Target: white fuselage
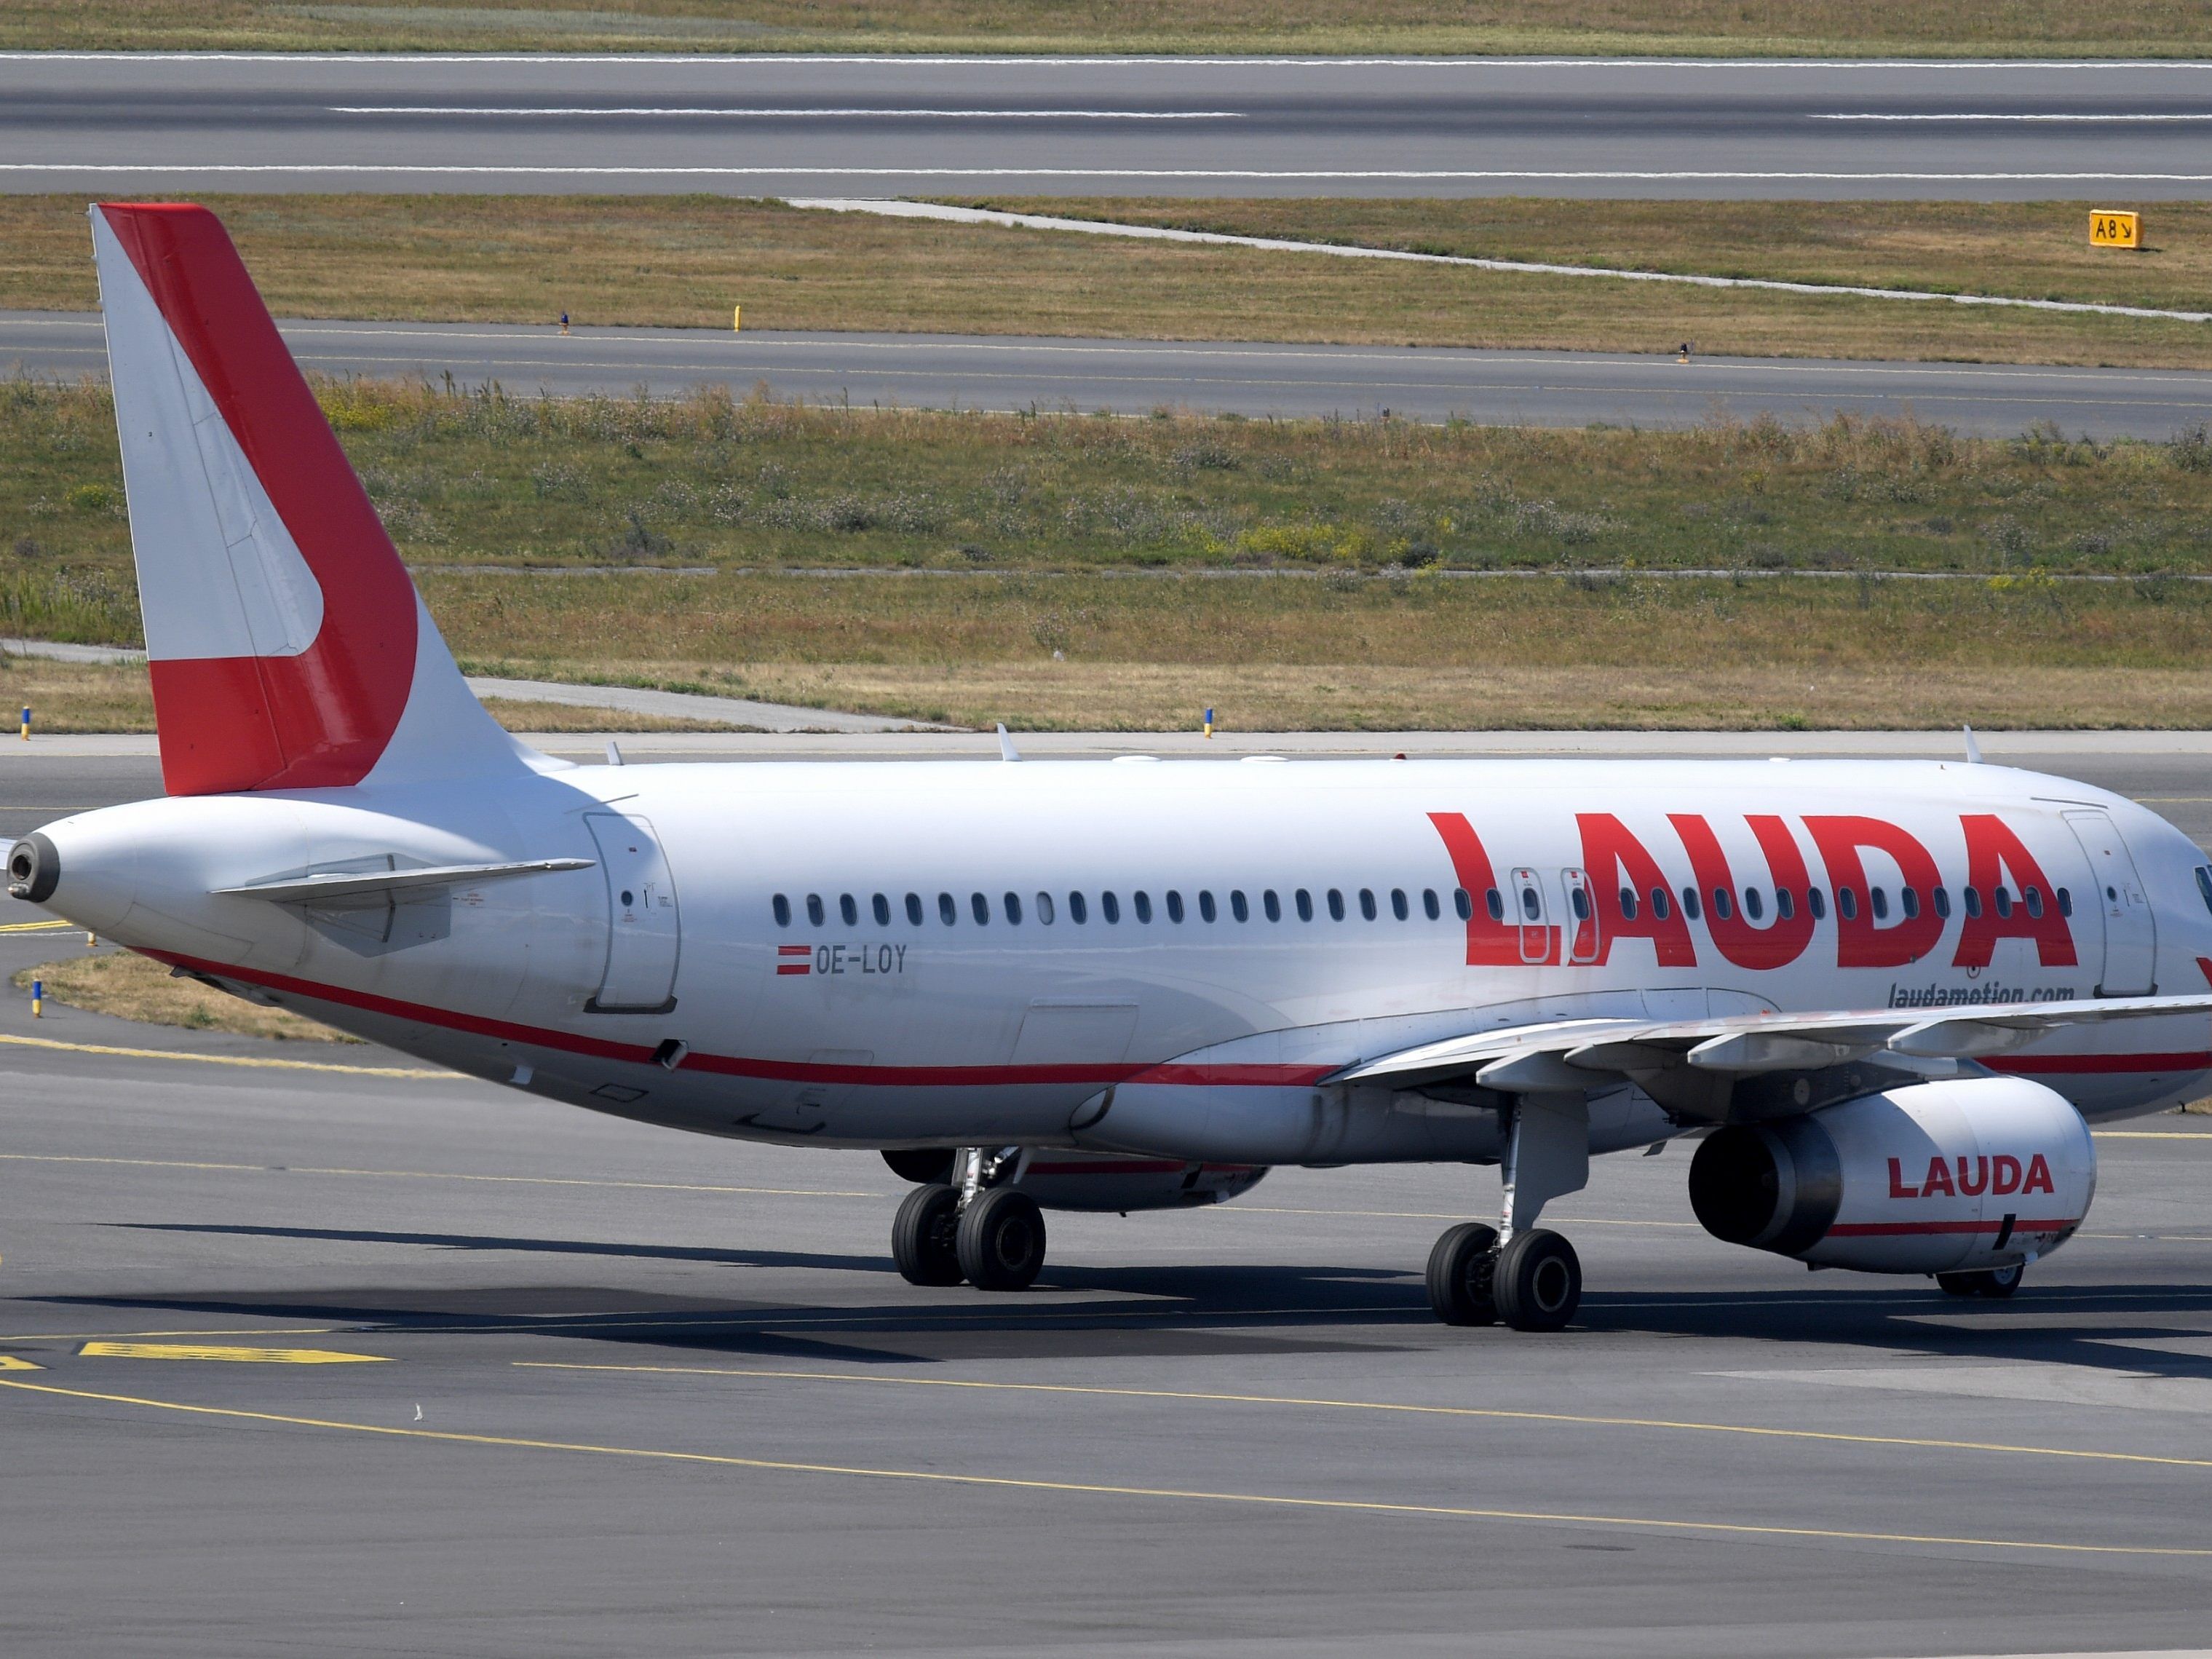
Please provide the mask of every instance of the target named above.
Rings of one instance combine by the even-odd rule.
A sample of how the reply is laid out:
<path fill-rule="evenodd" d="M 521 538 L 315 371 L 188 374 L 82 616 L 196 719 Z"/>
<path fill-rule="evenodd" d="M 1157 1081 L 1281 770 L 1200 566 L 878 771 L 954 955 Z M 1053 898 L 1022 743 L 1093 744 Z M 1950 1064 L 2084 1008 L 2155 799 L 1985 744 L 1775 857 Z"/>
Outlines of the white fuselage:
<path fill-rule="evenodd" d="M 1334 1088 L 1327 1074 L 1364 1057 L 1480 1029 L 1589 1014 L 1655 1018 L 2069 999 L 2204 988 L 2212 917 L 2193 873 L 2205 857 L 2161 819 L 2100 789 L 1996 767 L 1927 763 L 1148 762 L 587 766 L 498 781 L 156 799 L 49 824 L 64 875 L 52 907 L 118 942 L 428 1059 L 596 1109 L 703 1133 L 844 1145 L 1075 1144 L 1263 1161 L 1493 1156 L 1494 1118 Z M 2202 1016 L 2059 1033 L 1995 1063 L 2049 1084 L 2091 1115 L 2143 1110 L 2185 1096 L 2212 1065 Z M 210 890 L 313 872 L 568 857 L 597 866 L 319 911 Z M 1592 1113 L 1593 1150 L 1646 1143 L 1673 1131 L 1650 1102 L 1627 1090 Z M 1370 1108 L 1395 1127 L 1346 1130 Z M 1492 876 L 1470 876 L 1470 836 Z"/>

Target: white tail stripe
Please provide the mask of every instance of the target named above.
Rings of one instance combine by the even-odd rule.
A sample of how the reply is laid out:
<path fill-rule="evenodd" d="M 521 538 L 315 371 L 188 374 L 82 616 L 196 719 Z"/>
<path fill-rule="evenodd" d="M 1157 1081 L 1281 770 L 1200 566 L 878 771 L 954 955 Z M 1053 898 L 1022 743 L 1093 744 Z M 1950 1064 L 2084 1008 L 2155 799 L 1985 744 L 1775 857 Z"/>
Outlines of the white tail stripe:
<path fill-rule="evenodd" d="M 197 372 L 103 216 L 92 216 L 149 657 L 155 660 L 289 657 L 307 651 L 320 631 L 325 607 L 321 588 Z"/>

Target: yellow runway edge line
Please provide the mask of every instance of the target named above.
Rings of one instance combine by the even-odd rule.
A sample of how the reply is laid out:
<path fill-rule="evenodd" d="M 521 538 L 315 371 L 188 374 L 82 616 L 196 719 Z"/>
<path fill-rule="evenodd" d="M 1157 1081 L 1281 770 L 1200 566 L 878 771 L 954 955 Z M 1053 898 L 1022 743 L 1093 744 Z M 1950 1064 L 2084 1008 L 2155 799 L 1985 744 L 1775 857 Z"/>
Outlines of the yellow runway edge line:
<path fill-rule="evenodd" d="M 2212 1547 L 2116 1545 L 1940 1534 L 1922 1534 L 1564 1511 L 1530 1510 L 1085 1482 L 746 1457 L 732 1455 L 556 1441 L 368 1424 L 121 1395 L 0 1377 L 0 1389 L 190 1415 L 454 1444 L 547 1451 L 699 1466 L 959 1486 L 1376 1516 L 1563 1524 L 1662 1533 L 1718 1534 L 1725 1537 L 1966 1547 L 2027 1553 L 2129 1558 L 2212 1559 Z"/>
<path fill-rule="evenodd" d="M 443 1069 L 415 1069 L 378 1067 L 284 1059 L 131 1048 L 0 1034 L 0 1043 L 53 1050 L 261 1068 L 299 1070 L 398 1079 L 458 1078 L 463 1074 Z"/>
<path fill-rule="evenodd" d="M 288 1364 L 392 1363 L 388 1357 L 330 1350 L 210 1346 L 106 1340 L 87 1341 L 78 1351 L 82 1357 Z"/>
<path fill-rule="evenodd" d="M 2194 1458 L 1918 1437 L 1880 1436 L 1715 1423 L 1336 1399 L 1150 1389 L 1096 1385 L 1018 1383 L 953 1379 L 880 1376 L 864 1374 L 727 1368 L 514 1361 L 516 1368 L 825 1382 L 1232 1404 L 1260 1405 L 1553 1424 L 1574 1426 L 1631 1427 L 1806 1441 L 2067 1458 L 2212 1469 L 2212 1459 Z"/>

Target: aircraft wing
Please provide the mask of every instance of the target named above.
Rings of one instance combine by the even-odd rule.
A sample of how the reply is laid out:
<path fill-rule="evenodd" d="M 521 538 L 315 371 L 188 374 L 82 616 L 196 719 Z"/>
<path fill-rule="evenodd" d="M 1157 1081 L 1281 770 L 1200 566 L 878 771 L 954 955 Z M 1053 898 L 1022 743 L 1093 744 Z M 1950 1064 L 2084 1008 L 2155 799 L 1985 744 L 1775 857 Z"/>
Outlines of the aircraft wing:
<path fill-rule="evenodd" d="M 1764 1013 L 1674 1022 L 1593 1018 L 1522 1025 L 1439 1041 L 1358 1062 L 1326 1080 L 1407 1089 L 1468 1085 L 1504 1093 L 1586 1092 L 1632 1082 L 1680 1114 L 1717 1121 L 1741 1115 L 1784 1115 L 1828 1103 L 1820 1074 L 1862 1064 L 1924 1073 L 1927 1062 L 1971 1060 L 2015 1048 L 2057 1031 L 2112 1021 L 2212 1013 L 2212 991 L 2198 994 L 2002 1004 L 1939 1010 L 1887 1010 L 1806 1015 Z M 1781 1084 L 1739 1091 L 1735 1084 Z"/>

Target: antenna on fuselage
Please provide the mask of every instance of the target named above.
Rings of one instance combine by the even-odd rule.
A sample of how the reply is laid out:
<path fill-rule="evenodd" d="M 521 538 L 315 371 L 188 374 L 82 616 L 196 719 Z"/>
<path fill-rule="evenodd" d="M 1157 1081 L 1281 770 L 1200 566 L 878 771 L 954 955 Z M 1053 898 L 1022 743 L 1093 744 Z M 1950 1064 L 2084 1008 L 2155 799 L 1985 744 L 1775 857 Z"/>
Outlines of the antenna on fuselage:
<path fill-rule="evenodd" d="M 996 732 L 1001 760 L 1006 763 L 1019 763 L 1022 758 L 1012 739 L 1006 726 L 1002 722 L 996 725 Z"/>
<path fill-rule="evenodd" d="M 1962 726 L 1964 738 L 1966 763 L 1979 764 L 1984 760 L 1970 723 Z"/>
<path fill-rule="evenodd" d="M 610 738 L 606 744 L 606 763 L 610 766 L 621 766 L 625 764 L 617 739 Z"/>

